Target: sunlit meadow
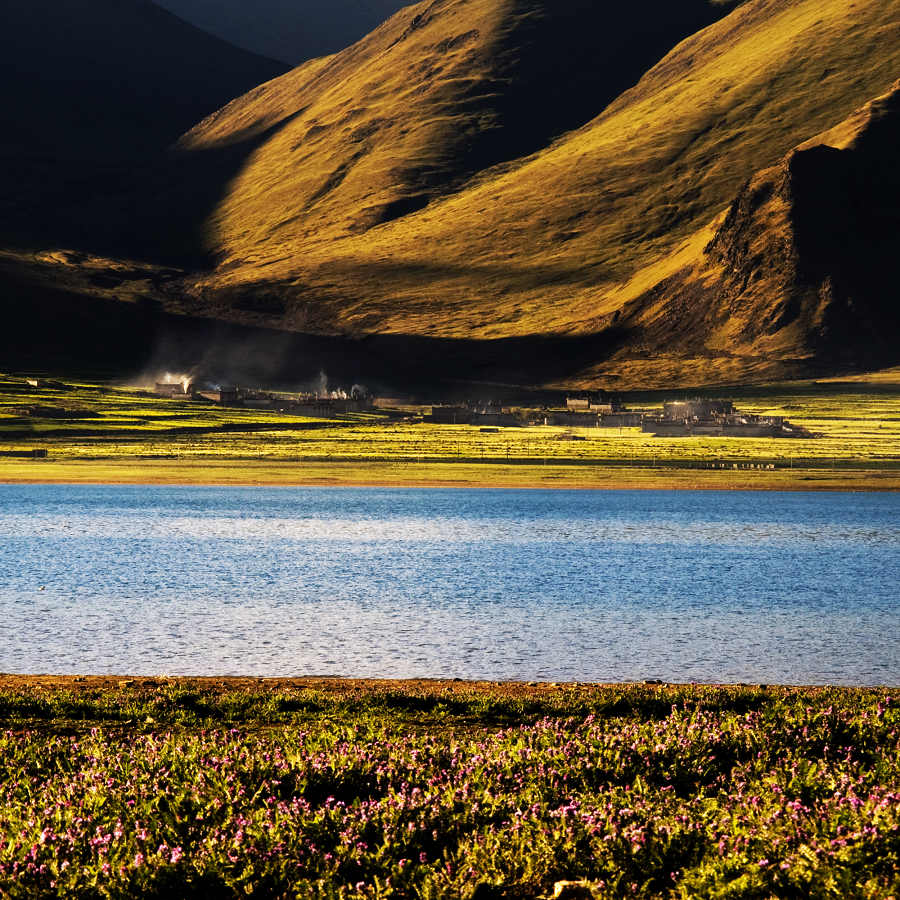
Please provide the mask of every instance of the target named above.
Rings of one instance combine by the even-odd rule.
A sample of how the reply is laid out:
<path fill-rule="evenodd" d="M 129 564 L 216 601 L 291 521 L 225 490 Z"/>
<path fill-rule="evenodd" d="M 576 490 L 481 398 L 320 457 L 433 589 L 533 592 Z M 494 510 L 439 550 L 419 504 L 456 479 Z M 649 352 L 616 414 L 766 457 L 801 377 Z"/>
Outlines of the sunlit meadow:
<path fill-rule="evenodd" d="M 429 407 L 409 408 L 405 419 L 369 413 L 343 415 L 327 421 L 263 410 L 239 409 L 153 397 L 139 391 L 94 384 L 73 384 L 60 388 L 31 389 L 23 380 L 0 378 L 0 439 L 10 446 L 47 449 L 53 461 L 104 464 L 138 461 L 147 466 L 171 460 L 208 463 L 297 462 L 364 464 L 368 462 L 438 463 L 449 466 L 488 463 L 614 464 L 620 466 L 662 466 L 757 465 L 835 470 L 895 470 L 900 464 L 900 388 L 897 383 L 813 384 L 725 394 L 734 398 L 739 408 L 753 414 L 785 416 L 815 436 L 806 439 L 740 438 L 657 438 L 636 428 L 608 429 L 542 426 L 486 430 L 467 425 L 433 425 L 416 415 L 429 412 Z M 22 408 L 38 405 L 70 408 L 67 418 L 22 417 Z M 632 407 L 659 408 L 662 396 L 636 395 L 628 400 Z M 14 476 L 17 462 L 4 461 L 5 471 Z"/>

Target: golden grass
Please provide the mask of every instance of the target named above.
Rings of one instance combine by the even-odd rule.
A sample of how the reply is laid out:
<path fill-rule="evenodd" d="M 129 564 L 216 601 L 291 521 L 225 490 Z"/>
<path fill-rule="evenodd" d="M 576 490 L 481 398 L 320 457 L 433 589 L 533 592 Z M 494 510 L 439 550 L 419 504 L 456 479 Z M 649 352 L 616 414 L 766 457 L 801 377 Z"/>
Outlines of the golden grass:
<path fill-rule="evenodd" d="M 876 385 L 895 386 L 900 387 L 900 366 L 866 373 L 828 378 L 818 379 L 823 384 L 832 384 L 843 383 Z"/>
<path fill-rule="evenodd" d="M 279 427 L 291 422 L 304 426 L 329 421 L 325 419 L 300 416 L 286 416 L 273 411 L 222 407 L 214 404 L 161 398 L 141 388 L 69 382 L 60 387 L 33 388 L 21 379 L 5 379 L 0 376 L 0 438 L 11 432 L 18 434 L 26 430 L 37 436 L 47 432 L 61 433 L 65 439 L 65 432 L 81 433 L 88 432 L 108 438 L 138 436 L 142 433 L 216 430 L 229 426 L 261 428 L 267 425 Z M 63 419 L 49 416 L 23 417 L 22 411 L 33 407 L 45 407 L 68 410 L 70 414 Z"/>
<path fill-rule="evenodd" d="M 236 252 L 252 268 L 271 265 L 287 247 L 319 244 L 352 234 L 369 209 L 409 196 L 417 168 L 438 169 L 452 176 L 453 152 L 460 132 L 476 127 L 476 122 L 458 107 L 460 91 L 492 74 L 489 50 L 513 5 L 509 0 L 470 0 L 448 3 L 433 22 L 417 28 L 414 20 L 425 12 L 425 3 L 406 8 L 356 45 L 333 57 L 308 63 L 238 99 L 188 133 L 178 145 L 187 152 L 222 146 L 280 125 L 276 132 L 252 155 L 209 222 L 215 244 L 232 257 Z M 438 49 L 436 44 L 474 32 L 478 35 Z"/>
<path fill-rule="evenodd" d="M 599 117 L 536 155 L 486 173 L 455 194 L 386 225 L 359 233 L 365 210 L 410 194 L 404 175 L 418 166 L 448 168 L 453 136 L 471 127 L 464 111 L 453 106 L 464 81 L 487 77 L 490 48 L 509 19 L 505 3 L 457 0 L 402 40 L 412 15 L 423 12 L 425 4 L 405 10 L 362 43 L 311 72 L 296 71 L 232 105 L 228 114 L 189 136 L 188 146 L 202 147 L 272 120 L 272 109 L 298 113 L 254 153 L 210 221 L 214 247 L 224 255 L 221 267 L 201 283 L 207 288 L 276 286 L 292 303 L 284 321 L 292 327 L 337 331 L 370 331 L 492 338 L 535 333 L 599 331 L 627 299 L 697 255 L 703 230 L 755 171 L 775 163 L 792 147 L 833 126 L 890 85 L 900 67 L 900 10 L 882 0 L 751 0 L 723 20 L 682 43 Z M 473 29 L 479 34 L 443 54 L 434 48 Z M 353 141 L 373 128 L 377 138 Z"/>
<path fill-rule="evenodd" d="M 202 460 L 64 460 L 28 461 L 0 459 L 0 483 L 147 484 L 183 484 L 235 486 L 284 486 L 480 488 L 536 488 L 630 490 L 779 490 L 900 491 L 900 471 L 783 470 L 695 470 L 605 467 L 599 466 L 474 464 L 394 462 L 295 462 L 224 459 Z"/>

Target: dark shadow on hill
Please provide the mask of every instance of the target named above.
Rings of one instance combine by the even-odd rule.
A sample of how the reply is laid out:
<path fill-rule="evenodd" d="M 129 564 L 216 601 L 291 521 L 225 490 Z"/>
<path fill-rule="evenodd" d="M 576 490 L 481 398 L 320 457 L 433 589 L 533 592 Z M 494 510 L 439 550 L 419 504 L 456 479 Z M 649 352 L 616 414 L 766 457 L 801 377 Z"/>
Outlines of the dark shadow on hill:
<path fill-rule="evenodd" d="M 355 339 L 299 334 L 168 314 L 158 302 L 129 303 L 80 295 L 5 275 L 6 327 L 0 333 L 0 371 L 101 372 L 108 376 L 127 377 L 146 371 L 201 371 L 222 381 L 250 384 L 313 384 L 324 370 L 333 383 L 363 383 L 381 390 L 408 392 L 428 391 L 444 397 L 464 393 L 463 382 L 531 387 L 562 378 L 609 356 L 628 336 L 618 330 L 580 337 L 538 336 L 498 340 L 454 340 L 402 335 L 371 335 Z"/>
<path fill-rule="evenodd" d="M 824 145 L 797 152 L 790 161 L 791 208 L 799 262 L 798 272 L 802 285 L 815 288 L 825 309 L 824 319 L 814 336 L 817 349 L 836 359 L 852 358 L 861 346 L 868 346 L 872 362 L 898 359 L 897 335 L 900 330 L 900 304 L 897 287 L 897 263 L 900 258 L 900 166 L 897 159 L 900 146 L 900 84 L 893 92 L 874 102 L 871 120 L 851 149 L 840 150 Z"/>
<path fill-rule="evenodd" d="M 285 65 L 240 49 L 200 30 L 146 0 L 5 0 L 0 38 L 0 78 L 4 86 L 0 106 L 4 118 L 0 144 L 4 153 L 57 159 L 110 160 L 145 156 L 164 149 L 195 123 L 235 97 L 288 69 Z"/>
<path fill-rule="evenodd" d="M 510 32 L 515 41 L 510 47 L 498 46 L 500 76 L 511 80 L 498 105 L 502 126 L 523 154 L 545 145 L 549 139 L 588 122 L 635 83 L 681 41 L 728 14 L 734 3 L 714 5 L 707 0 L 641 0 L 631 3 L 599 3 L 595 0 L 516 0 L 514 16 L 518 18 Z M 486 150 L 491 146 L 487 135 L 484 146 Z"/>
<path fill-rule="evenodd" d="M 130 223 L 118 236 L 118 242 L 126 242 L 124 255 L 195 269 L 209 269 L 217 260 L 209 249 L 212 243 L 207 232 L 208 219 L 223 200 L 230 182 L 241 172 L 248 157 L 286 126 L 299 113 L 295 113 L 242 141 L 191 152 L 171 152 L 146 171 L 144 180 L 138 189 L 123 193 L 115 200 L 119 205 L 112 216 L 113 221 Z"/>
<path fill-rule="evenodd" d="M 265 0 L 251 4 L 244 0 L 221 0 L 213 4 L 205 0 L 157 0 L 160 5 L 193 22 L 206 30 L 238 45 L 295 65 L 307 60 L 339 52 L 361 38 L 406 4 L 401 0 L 304 0 L 302 15 L 298 15 L 296 5 L 282 0 Z"/>
<path fill-rule="evenodd" d="M 0 210 L 3 214 L 0 238 L 8 248 L 64 247 L 105 257 L 141 260 L 187 268 L 206 268 L 214 262 L 207 249 L 206 221 L 221 201 L 229 182 L 240 172 L 248 156 L 288 123 L 292 116 L 241 142 L 189 153 L 160 152 L 156 157 L 122 163 L 82 162 L 75 164 L 52 164 L 45 160 L 9 161 L 7 175 L 16 185 L 14 190 L 0 183 Z"/>
<path fill-rule="evenodd" d="M 68 246 L 100 252 L 116 249 L 121 233 L 131 227 L 130 219 L 112 219 L 117 197 L 139 197 L 148 203 L 158 182 L 156 161 L 183 132 L 236 96 L 287 70 L 285 65 L 239 49 L 197 29 L 146 0 L 11 0 L 4 4 L 0 44 L 0 81 L 4 86 L 0 102 L 0 238 L 8 247 Z M 141 206 L 141 201 L 122 205 L 128 214 Z"/>

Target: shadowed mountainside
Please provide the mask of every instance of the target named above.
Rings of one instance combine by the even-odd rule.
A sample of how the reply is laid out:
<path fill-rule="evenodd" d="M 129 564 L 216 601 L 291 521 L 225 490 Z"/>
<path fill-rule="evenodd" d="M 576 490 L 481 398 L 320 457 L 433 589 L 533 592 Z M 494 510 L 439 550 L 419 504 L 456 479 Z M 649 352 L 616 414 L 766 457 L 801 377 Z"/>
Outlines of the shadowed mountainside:
<path fill-rule="evenodd" d="M 207 34 L 145 0 L 8 0 L 4 5 L 0 44 L 0 77 L 4 85 L 0 106 L 3 127 L 0 131 L 0 230 L 7 240 L 21 244 L 60 239 L 56 220 L 65 220 L 69 209 L 77 220 L 80 208 L 98 196 L 133 193 L 143 177 L 136 167 L 155 158 L 196 121 L 248 89 L 285 71 L 285 65 L 243 51 Z M 81 225 L 82 232 L 103 227 L 99 214 Z M 105 223 L 113 231 L 120 223 Z"/>
<path fill-rule="evenodd" d="M 402 0 L 256 0 L 252 4 L 242 0 L 159 0 L 159 5 L 201 28 L 234 44 L 275 59 L 294 64 L 340 51 L 363 37 L 407 3 Z"/>
<path fill-rule="evenodd" d="M 174 314 L 168 308 L 169 290 L 177 284 L 177 271 L 157 267 L 121 264 L 63 253 L 65 271 L 46 259 L 27 260 L 0 254 L 0 281 L 7 297 L 16 297 L 4 310 L 4 328 L 0 330 L 0 356 L 4 369 L 87 373 L 103 376 L 132 376 L 145 371 L 208 371 L 241 383 L 316 383 L 323 368 L 334 382 L 349 384 L 363 380 L 378 391 L 433 391 L 438 396 L 465 396 L 464 383 L 480 382 L 510 388 L 557 381 L 611 353 L 618 345 L 616 332 L 570 337 L 527 336 L 498 341 L 460 340 L 396 334 L 350 338 L 302 334 Z"/>

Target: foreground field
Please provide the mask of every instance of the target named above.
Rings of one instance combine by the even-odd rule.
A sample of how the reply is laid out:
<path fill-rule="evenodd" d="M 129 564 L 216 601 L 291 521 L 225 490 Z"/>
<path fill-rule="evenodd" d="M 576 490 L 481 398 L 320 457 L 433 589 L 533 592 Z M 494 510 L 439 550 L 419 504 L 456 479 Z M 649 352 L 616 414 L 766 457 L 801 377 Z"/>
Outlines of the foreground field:
<path fill-rule="evenodd" d="M 0 377 L 0 446 L 14 451 L 45 450 L 49 458 L 39 461 L 0 456 L 0 481 L 86 481 L 251 484 L 404 484 L 597 487 L 797 488 L 890 489 L 900 488 L 900 374 L 887 381 L 875 376 L 869 381 L 823 384 L 805 383 L 727 392 L 743 411 L 784 416 L 816 436 L 802 439 L 658 438 L 634 428 L 609 429 L 542 426 L 483 430 L 469 425 L 432 425 L 420 417 L 428 408 L 409 408 L 390 415 L 371 413 L 311 419 L 262 410 L 238 409 L 151 397 L 137 390 L 98 384 L 59 384 L 33 389 L 22 379 Z M 632 408 L 659 408 L 663 395 L 626 396 Z"/>
<path fill-rule="evenodd" d="M 747 687 L 543 685 L 300 681 L 199 681 L 7 678 L 0 680 L 0 712 L 6 731 L 0 739 L 0 895 L 12 897 L 133 897 L 137 896 L 535 898 L 548 895 L 559 880 L 584 880 L 595 897 L 890 898 L 900 890 L 900 711 L 889 691 Z"/>

